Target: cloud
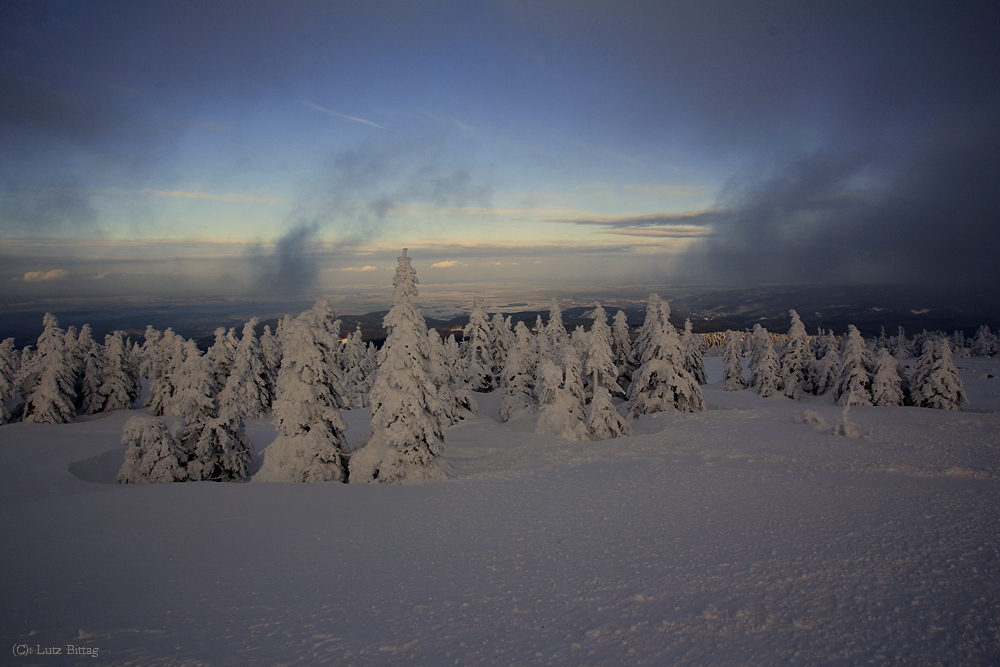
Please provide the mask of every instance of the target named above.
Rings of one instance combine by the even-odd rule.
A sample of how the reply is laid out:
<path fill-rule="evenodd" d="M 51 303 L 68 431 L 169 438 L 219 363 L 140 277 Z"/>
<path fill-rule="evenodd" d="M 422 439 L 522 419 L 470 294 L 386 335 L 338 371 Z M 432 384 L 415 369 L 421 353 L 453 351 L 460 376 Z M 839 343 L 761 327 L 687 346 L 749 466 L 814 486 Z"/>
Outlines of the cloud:
<path fill-rule="evenodd" d="M 25 273 L 23 279 L 26 282 L 30 282 L 53 281 L 62 279 L 68 276 L 69 272 L 63 269 L 56 269 L 45 272 L 43 271 L 33 271 Z"/>
<path fill-rule="evenodd" d="M 627 236 L 653 238 L 700 238 L 708 236 L 712 233 L 709 230 L 703 227 L 691 225 L 673 226 L 663 228 L 616 228 L 602 231 L 601 233 Z"/>
<path fill-rule="evenodd" d="M 330 110 L 312 103 L 307 102 L 303 102 L 304 105 L 317 111 L 343 119 L 363 124 L 384 130 L 389 129 L 370 121 L 362 118 L 356 117 Z"/>
<path fill-rule="evenodd" d="M 437 262 L 432 264 L 432 268 L 447 268 L 455 266 L 458 262 L 454 260 L 449 260 L 447 261 L 443 261 Z"/>
<path fill-rule="evenodd" d="M 559 218 L 542 220 L 546 222 L 582 225 L 633 228 L 638 227 L 673 226 L 705 226 L 710 225 L 727 216 L 727 211 L 720 209 L 708 209 L 704 210 L 690 211 L 676 213 L 656 213 L 637 216 L 592 216 L 573 218 Z"/>
<path fill-rule="evenodd" d="M 181 199 L 204 200 L 233 203 L 285 204 L 285 201 L 279 198 L 271 198 L 248 195 L 240 195 L 232 193 L 221 195 L 201 192 L 179 191 L 156 190 L 152 189 L 142 189 L 135 191 L 136 194 Z"/>
<path fill-rule="evenodd" d="M 707 186 L 679 185 L 647 184 L 628 184 L 620 187 L 623 191 L 641 195 L 652 195 L 667 198 L 686 198 L 706 195 L 711 189 Z"/>
<path fill-rule="evenodd" d="M 273 252 L 267 255 L 259 256 L 253 261 L 255 272 L 254 282 L 257 290 L 266 294 L 295 295 L 306 293 L 317 285 L 320 275 L 318 257 L 311 251 L 319 228 L 318 223 L 298 223 L 277 241 Z"/>
<path fill-rule="evenodd" d="M 365 272 L 370 271 L 377 270 L 376 266 L 366 265 L 361 267 L 346 267 L 339 270 L 347 272 Z"/>

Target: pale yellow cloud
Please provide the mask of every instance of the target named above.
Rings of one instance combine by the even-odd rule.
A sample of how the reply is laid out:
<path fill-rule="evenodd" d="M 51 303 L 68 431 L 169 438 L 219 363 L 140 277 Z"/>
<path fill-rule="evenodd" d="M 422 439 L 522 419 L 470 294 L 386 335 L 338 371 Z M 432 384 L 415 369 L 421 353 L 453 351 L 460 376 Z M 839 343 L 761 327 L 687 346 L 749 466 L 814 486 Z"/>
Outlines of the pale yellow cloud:
<path fill-rule="evenodd" d="M 27 282 L 50 281 L 59 280 L 68 276 L 69 272 L 63 269 L 55 269 L 47 272 L 43 271 L 34 271 L 25 273 L 23 279 Z"/>
<path fill-rule="evenodd" d="M 447 268 L 455 266 L 458 261 L 450 260 L 446 261 L 437 262 L 432 264 L 432 268 Z"/>
<path fill-rule="evenodd" d="M 377 270 L 377 267 L 369 265 L 367 265 L 360 267 L 347 267 L 340 269 L 340 271 L 351 272 L 365 272 L 370 271 Z"/>

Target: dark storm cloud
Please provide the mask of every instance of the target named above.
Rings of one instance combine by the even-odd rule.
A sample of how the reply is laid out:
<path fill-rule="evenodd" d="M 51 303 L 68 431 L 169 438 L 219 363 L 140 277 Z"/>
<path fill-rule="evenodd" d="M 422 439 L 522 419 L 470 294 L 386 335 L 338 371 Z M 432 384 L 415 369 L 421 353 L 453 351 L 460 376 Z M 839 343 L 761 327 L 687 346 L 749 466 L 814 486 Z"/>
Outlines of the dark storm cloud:
<path fill-rule="evenodd" d="M 619 228 L 667 227 L 678 226 L 705 226 L 710 225 L 727 216 L 729 212 L 717 210 L 706 210 L 702 211 L 691 211 L 679 213 L 658 213 L 636 216 L 595 216 L 583 218 L 561 219 L 548 219 L 543 222 L 563 223 L 588 226 L 604 226 L 612 229 Z"/>
<path fill-rule="evenodd" d="M 688 272 L 715 280 L 749 282 L 913 282 L 931 284 L 1000 284 L 1000 226 L 996 217 L 1000 206 L 1000 135 L 976 132 L 973 136 L 922 145 L 887 167 L 880 154 L 823 150 L 775 164 L 758 175 L 744 175 L 733 179 L 724 190 L 718 205 L 729 212 L 714 224 L 712 236 L 688 259 Z"/>
<path fill-rule="evenodd" d="M 296 295 L 309 292 L 319 281 L 319 259 L 311 244 L 316 238 L 319 227 L 317 223 L 298 223 L 278 240 L 273 251 L 267 254 L 254 254 L 248 258 L 254 269 L 254 276 L 253 280 L 257 293 L 272 295 Z"/>

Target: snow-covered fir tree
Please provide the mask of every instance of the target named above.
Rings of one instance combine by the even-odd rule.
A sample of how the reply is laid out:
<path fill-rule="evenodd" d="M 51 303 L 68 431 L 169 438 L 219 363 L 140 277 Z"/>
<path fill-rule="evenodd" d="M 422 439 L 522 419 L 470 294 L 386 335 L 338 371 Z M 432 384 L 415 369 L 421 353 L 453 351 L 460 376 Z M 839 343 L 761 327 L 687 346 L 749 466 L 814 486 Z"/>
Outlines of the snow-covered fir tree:
<path fill-rule="evenodd" d="M 324 322 L 331 316 L 326 301 L 292 319 L 286 320 L 280 325 L 283 355 L 277 383 L 277 396 L 273 405 L 273 422 L 278 434 L 273 443 L 266 449 L 264 462 L 253 481 L 296 482 L 347 481 L 347 446 L 344 434 L 347 427 L 339 411 L 349 404 L 344 396 L 343 380 L 335 354 L 339 341 L 332 333 L 332 325 Z"/>
<path fill-rule="evenodd" d="M 564 325 L 562 318 L 561 310 L 556 300 L 553 299 L 550 306 L 549 319 L 544 328 L 545 342 L 544 355 L 561 364 L 561 359 L 562 349 L 570 343 L 570 338 Z"/>
<path fill-rule="evenodd" d="M 612 397 L 609 391 L 603 387 L 597 387 L 591 400 L 586 408 L 587 426 L 590 438 L 594 440 L 602 440 L 632 435 L 632 430 L 627 420 L 618 413 L 612 401 Z"/>
<path fill-rule="evenodd" d="M 219 387 L 223 387 L 232 370 L 234 360 L 239 341 L 233 328 L 218 327 L 214 332 L 215 339 L 214 344 L 207 350 L 206 357 L 212 368 L 215 382 Z"/>
<path fill-rule="evenodd" d="M 125 422 L 121 443 L 127 446 L 124 463 L 117 476 L 117 482 L 121 484 L 166 483 L 187 480 L 187 474 L 182 462 L 186 458 L 180 450 L 178 441 L 172 436 L 163 420 L 149 417 L 134 417 Z"/>
<path fill-rule="evenodd" d="M 805 328 L 795 310 L 790 310 L 791 322 L 786 343 L 782 351 L 780 365 L 780 382 L 783 393 L 790 398 L 800 398 L 806 393 L 811 393 L 813 389 L 811 374 L 815 359 L 810 346 Z"/>
<path fill-rule="evenodd" d="M 723 355 L 723 391 L 740 391 L 746 387 L 746 382 L 743 377 L 742 362 L 741 358 L 742 344 L 738 333 L 728 329 L 725 333 L 726 337 L 726 343 Z"/>
<path fill-rule="evenodd" d="M 405 248 L 398 260 L 391 309 L 382 321 L 388 335 L 380 356 L 379 370 L 369 398 L 372 434 L 367 444 L 352 456 L 350 463 L 350 481 L 361 483 L 403 483 L 438 480 L 447 477 L 448 467 L 442 458 L 444 437 L 435 385 L 430 377 L 427 329 L 423 314 L 410 302 L 417 294 L 417 277 Z"/>
<path fill-rule="evenodd" d="M 629 418 L 634 420 L 645 414 L 670 410 L 693 412 L 705 410 L 704 396 L 693 376 L 684 369 L 684 356 L 676 329 L 669 322 L 670 304 L 661 302 L 657 294 L 651 294 L 644 328 L 649 327 L 649 334 L 643 350 L 642 364 L 636 372 L 627 397 L 630 401 Z M 654 310 L 655 315 L 651 318 L 649 310 Z"/>
<path fill-rule="evenodd" d="M 20 363 L 20 356 L 15 347 L 13 338 L 8 338 L 0 342 L 0 425 L 8 423 L 12 416 L 7 406 L 7 401 L 14 398 L 17 391 L 17 384 L 18 370 Z"/>
<path fill-rule="evenodd" d="M 812 377 L 813 392 L 819 395 L 825 394 L 836 386 L 841 373 L 842 365 L 839 350 L 839 343 L 832 333 L 827 333 L 822 336 L 822 344 L 818 347 L 819 355 L 814 365 Z"/>
<path fill-rule="evenodd" d="M 238 413 L 244 418 L 253 419 L 263 419 L 270 409 L 272 400 L 268 377 L 269 371 L 255 330 L 260 321 L 254 316 L 245 325 L 232 362 L 230 373 L 219 395 L 220 414 L 234 415 Z"/>
<path fill-rule="evenodd" d="M 1000 342 L 997 335 L 993 334 L 988 326 L 982 325 L 978 330 L 970 346 L 970 354 L 977 357 L 990 357 L 1000 352 Z"/>
<path fill-rule="evenodd" d="M 470 316 L 469 321 L 464 330 L 464 335 L 467 340 L 466 347 L 466 379 L 471 390 L 478 392 L 489 392 L 496 388 L 497 384 L 494 372 L 494 362 L 493 355 L 490 345 L 492 337 L 490 323 L 484 300 L 476 296 Z"/>
<path fill-rule="evenodd" d="M 534 371 L 533 367 L 534 349 L 534 339 L 523 322 L 518 322 L 514 329 L 515 341 L 507 356 L 507 361 L 501 376 L 503 390 L 500 406 L 500 417 L 505 422 L 532 406 L 535 402 L 532 396 L 534 388 Z"/>
<path fill-rule="evenodd" d="M 273 334 L 269 325 L 265 325 L 260 340 L 261 351 L 268 374 L 268 387 L 272 404 L 276 395 L 276 391 L 278 372 L 281 362 L 281 348 L 277 336 Z"/>
<path fill-rule="evenodd" d="M 961 405 L 968 402 L 962 382 L 953 363 L 950 348 L 947 341 L 928 338 L 923 343 L 921 354 L 916 363 L 913 374 L 909 381 L 911 398 L 914 406 L 951 410 L 961 410 Z"/>
<path fill-rule="evenodd" d="M 647 305 L 643 324 L 636 339 L 632 345 L 633 363 L 636 369 L 641 365 L 646 350 L 649 345 L 655 329 L 659 326 L 657 323 L 660 318 L 660 312 L 661 300 L 657 294 L 651 294 L 647 300 Z"/>
<path fill-rule="evenodd" d="M 587 382 L 587 392 L 592 397 L 597 387 L 604 387 L 610 394 L 624 397 L 624 391 L 617 381 L 618 371 L 612 346 L 612 332 L 607 323 L 607 315 L 605 310 L 597 303 L 592 314 L 594 323 L 586 339 L 586 352 L 583 357 L 584 363 L 584 371 Z"/>
<path fill-rule="evenodd" d="M 774 349 L 773 341 L 769 333 L 765 328 L 756 325 L 751 335 L 753 355 L 750 361 L 750 387 L 754 389 L 759 396 L 767 398 L 777 394 L 781 391 L 780 376 L 781 369 L 777 354 Z"/>
<path fill-rule="evenodd" d="M 891 338 L 889 342 L 890 349 L 894 357 L 899 360 L 904 360 L 914 357 L 918 352 L 913 343 L 907 336 L 903 327 L 899 325 L 896 336 Z"/>
<path fill-rule="evenodd" d="M 699 385 L 703 385 L 707 384 L 707 377 L 704 365 L 703 356 L 703 348 L 704 344 L 701 337 L 694 333 L 690 319 L 686 319 L 684 332 L 682 338 L 682 346 L 685 356 L 684 367 L 695 379 Z"/>
<path fill-rule="evenodd" d="M 24 393 L 24 402 L 20 409 L 21 421 L 58 424 L 70 422 L 75 416 L 75 400 L 74 379 L 70 362 L 67 358 L 65 332 L 59 328 L 57 318 L 50 313 L 46 313 L 43 319 L 44 329 L 37 342 L 37 350 L 30 363 L 34 371 L 30 387 Z"/>
<path fill-rule="evenodd" d="M 514 338 L 510 317 L 504 318 L 502 313 L 498 312 L 493 315 L 490 326 L 490 349 L 494 364 L 493 371 L 495 377 L 500 375 L 506 363 L 507 354 L 514 343 Z"/>
<path fill-rule="evenodd" d="M 566 343 L 562 347 L 560 364 L 551 359 L 543 359 L 539 367 L 539 375 L 536 381 L 536 390 L 539 396 L 540 410 L 536 433 L 557 435 L 565 439 L 576 441 L 589 439 L 589 431 L 586 419 L 585 399 L 581 363 L 574 347 Z"/>
<path fill-rule="evenodd" d="M 899 363 L 892 355 L 887 347 L 883 347 L 878 350 L 872 381 L 872 404 L 878 406 L 901 406 L 904 402 L 903 385 L 899 370 Z"/>
<path fill-rule="evenodd" d="M 455 424 L 473 415 L 479 410 L 466 384 L 453 385 L 451 371 L 445 352 L 445 347 L 440 334 L 434 329 L 429 329 L 427 333 L 428 337 L 429 361 L 429 371 L 431 379 L 437 390 L 438 402 L 441 412 L 437 416 L 445 426 Z"/>
<path fill-rule="evenodd" d="M 622 310 L 618 310 L 614 318 L 612 326 L 612 347 L 618 372 L 618 384 L 626 391 L 636 366 L 634 364 L 630 334 L 626 315 Z"/>
<path fill-rule="evenodd" d="M 368 406 L 368 394 L 371 388 L 378 362 L 373 363 L 362 337 L 360 322 L 355 331 L 348 336 L 341 358 L 341 362 L 344 373 L 344 385 L 347 398 L 352 408 L 362 408 Z"/>
<path fill-rule="evenodd" d="M 101 383 L 98 393 L 100 397 L 100 411 L 107 412 L 129 409 L 138 397 L 140 389 L 139 379 L 133 376 L 127 344 L 121 331 L 117 331 L 106 335 L 102 365 Z"/>
<path fill-rule="evenodd" d="M 872 404 L 871 379 L 870 369 L 871 363 L 866 345 L 859 331 L 853 325 L 849 325 L 847 338 L 844 345 L 844 350 L 841 361 L 841 372 L 834 393 L 834 399 L 838 405 L 849 406 L 866 406 Z"/>
<path fill-rule="evenodd" d="M 102 382 L 104 349 L 92 338 L 92 331 L 89 324 L 83 324 L 77 339 L 76 348 L 78 373 L 76 386 L 77 398 L 77 407 L 80 414 L 91 415 L 103 411 L 104 399 L 99 393 Z"/>
<path fill-rule="evenodd" d="M 172 405 L 174 397 L 178 371 L 185 361 L 185 348 L 184 339 L 169 328 L 160 334 L 148 326 L 147 331 L 147 344 L 151 340 L 148 336 L 152 335 L 152 342 L 148 350 L 143 350 L 144 363 L 143 367 L 149 381 L 149 392 L 145 405 L 152 415 L 177 414 Z"/>

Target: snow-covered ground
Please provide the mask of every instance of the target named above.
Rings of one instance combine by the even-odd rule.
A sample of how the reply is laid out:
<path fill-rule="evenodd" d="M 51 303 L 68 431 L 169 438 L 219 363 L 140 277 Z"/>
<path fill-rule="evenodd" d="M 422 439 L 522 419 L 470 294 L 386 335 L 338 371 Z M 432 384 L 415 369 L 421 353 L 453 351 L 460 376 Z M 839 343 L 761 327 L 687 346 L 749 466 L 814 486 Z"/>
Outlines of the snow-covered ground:
<path fill-rule="evenodd" d="M 851 408 L 847 418 L 860 437 L 848 438 L 830 434 L 842 412 L 827 396 L 801 402 L 721 391 L 721 362 L 709 358 L 706 413 L 647 415 L 634 425 L 636 436 L 619 440 L 577 443 L 534 434 L 534 419 L 499 423 L 499 395 L 478 395 L 481 416 L 447 430 L 447 456 L 454 467 L 454 480 L 418 486 L 187 483 L 127 486 L 110 484 L 123 458 L 119 437 L 128 411 L 57 426 L 21 423 L 0 427 L 0 632 L 6 664 L 380 665 L 868 664 L 999 664 L 1000 656 L 1000 360 L 957 359 L 971 403 L 961 414 L 916 408 Z M 367 414 L 346 413 L 352 446 L 364 442 Z M 252 422 L 247 431 L 260 450 L 276 435 L 268 422 Z M 68 645 L 95 650 L 99 658 L 66 656 Z M 62 648 L 59 656 L 16 655 L 49 647 Z"/>

